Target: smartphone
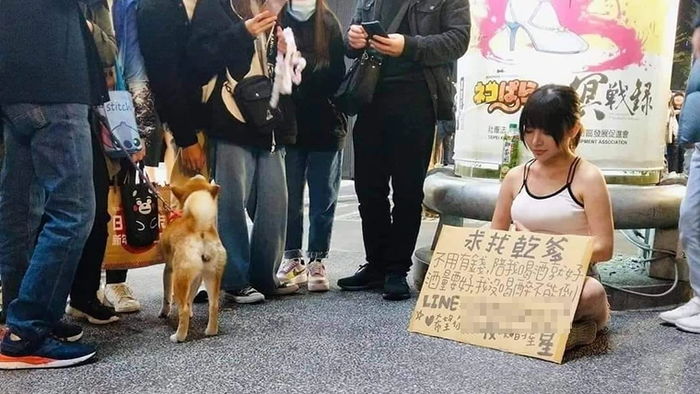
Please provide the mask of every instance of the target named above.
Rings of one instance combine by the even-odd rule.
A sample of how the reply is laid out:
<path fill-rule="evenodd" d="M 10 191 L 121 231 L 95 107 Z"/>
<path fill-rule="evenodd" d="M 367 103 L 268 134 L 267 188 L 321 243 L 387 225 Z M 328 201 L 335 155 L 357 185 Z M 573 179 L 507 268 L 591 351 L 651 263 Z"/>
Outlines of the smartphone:
<path fill-rule="evenodd" d="M 262 11 L 266 10 L 270 11 L 273 15 L 278 15 L 282 9 L 288 2 L 290 0 L 267 0 L 263 5 L 261 9 Z"/>
<path fill-rule="evenodd" d="M 388 37 L 388 35 L 384 29 L 380 22 L 375 20 L 370 22 L 362 22 L 361 24 L 364 29 L 370 38 L 374 35 L 376 35 L 384 37 Z"/>

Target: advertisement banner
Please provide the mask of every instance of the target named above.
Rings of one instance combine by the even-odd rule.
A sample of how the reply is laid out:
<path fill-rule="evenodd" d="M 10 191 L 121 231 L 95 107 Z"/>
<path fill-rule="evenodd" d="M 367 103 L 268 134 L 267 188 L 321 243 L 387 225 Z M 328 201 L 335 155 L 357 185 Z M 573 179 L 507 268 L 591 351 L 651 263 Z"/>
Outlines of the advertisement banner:
<path fill-rule="evenodd" d="M 678 0 L 621 1 L 617 0 L 470 0 L 472 23 L 470 49 L 458 63 L 457 131 L 455 149 L 456 173 L 472 176 L 498 176 L 504 134 L 511 123 L 518 123 L 521 109 L 536 87 L 551 83 L 569 85 L 578 92 L 582 103 L 584 132 L 577 153 L 600 167 L 609 178 L 631 179 L 638 178 L 636 183 L 653 182 L 664 166 L 665 133 L 670 95 L 670 83 L 678 8 Z M 522 149 L 521 162 L 527 159 L 527 150 Z"/>

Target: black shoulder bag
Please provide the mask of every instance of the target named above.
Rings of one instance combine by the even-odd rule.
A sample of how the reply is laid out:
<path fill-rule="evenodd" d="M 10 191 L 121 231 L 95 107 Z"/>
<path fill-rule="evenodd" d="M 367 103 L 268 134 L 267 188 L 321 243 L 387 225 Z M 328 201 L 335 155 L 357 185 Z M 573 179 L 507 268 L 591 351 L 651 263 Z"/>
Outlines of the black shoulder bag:
<path fill-rule="evenodd" d="M 365 50 L 361 56 L 354 60 L 334 96 L 333 100 L 339 110 L 348 115 L 355 115 L 365 106 L 372 102 L 376 86 L 379 80 L 382 61 L 381 55 L 373 51 Z M 410 1 L 404 1 L 401 8 L 392 21 L 387 31 L 390 33 L 396 31 L 406 14 Z M 374 11 L 375 19 L 377 19 L 380 12 L 382 1 L 377 0 Z"/>

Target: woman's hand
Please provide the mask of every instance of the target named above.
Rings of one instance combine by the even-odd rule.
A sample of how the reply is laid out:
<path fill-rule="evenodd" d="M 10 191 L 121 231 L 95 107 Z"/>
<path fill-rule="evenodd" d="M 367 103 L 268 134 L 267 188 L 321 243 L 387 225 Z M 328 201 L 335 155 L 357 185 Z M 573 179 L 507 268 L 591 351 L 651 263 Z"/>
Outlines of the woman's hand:
<path fill-rule="evenodd" d="M 287 45 L 282 28 L 279 26 L 277 26 L 276 34 L 277 38 L 277 48 L 278 52 L 282 54 L 286 54 L 287 50 Z"/>
<path fill-rule="evenodd" d="M 364 29 L 361 25 L 352 25 L 348 31 L 348 43 L 351 48 L 358 50 L 366 48 L 367 44 L 367 40 L 368 36 Z"/>
<path fill-rule="evenodd" d="M 131 156 L 134 162 L 139 162 L 145 158 L 146 154 L 146 149 L 145 144 L 142 143 L 142 148 L 141 150 L 137 152 L 132 154 Z"/>
<path fill-rule="evenodd" d="M 197 143 L 193 144 L 193 145 L 183 148 L 181 152 L 183 162 L 188 169 L 197 172 L 201 170 L 204 166 L 206 162 L 206 156 L 201 146 Z"/>
<path fill-rule="evenodd" d="M 277 16 L 268 11 L 266 10 L 245 21 L 245 26 L 248 32 L 254 37 L 258 35 L 271 29 L 275 24 L 277 20 Z"/>

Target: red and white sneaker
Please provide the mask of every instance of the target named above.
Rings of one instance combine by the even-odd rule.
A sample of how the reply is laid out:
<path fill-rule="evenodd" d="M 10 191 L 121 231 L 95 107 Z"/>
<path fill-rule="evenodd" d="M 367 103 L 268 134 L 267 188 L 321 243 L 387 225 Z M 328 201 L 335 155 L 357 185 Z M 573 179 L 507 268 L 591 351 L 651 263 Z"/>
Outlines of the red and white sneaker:
<path fill-rule="evenodd" d="M 307 269 L 308 273 L 308 282 L 307 287 L 309 291 L 314 292 L 324 292 L 329 290 L 329 281 L 327 278 L 325 266 L 322 260 L 315 260 L 309 264 Z"/>

